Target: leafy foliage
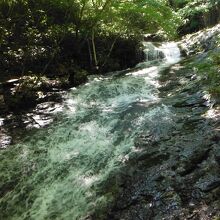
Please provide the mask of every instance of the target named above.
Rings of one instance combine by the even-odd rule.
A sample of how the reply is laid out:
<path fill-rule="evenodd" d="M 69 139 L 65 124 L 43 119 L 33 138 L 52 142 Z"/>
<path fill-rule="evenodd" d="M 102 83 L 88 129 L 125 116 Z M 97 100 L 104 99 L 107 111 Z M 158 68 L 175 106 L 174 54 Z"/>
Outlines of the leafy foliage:
<path fill-rule="evenodd" d="M 158 31 L 163 31 L 169 37 L 173 37 L 179 21 L 170 7 L 167 6 L 165 0 L 156 1 L 154 0 L 131 0 L 127 1 L 121 0 L 118 1 L 108 0 L 39 0 L 2 0 L 0 3 L 0 29 L 1 33 L 0 38 L 1 49 L 4 53 L 1 57 L 1 63 L 2 71 L 6 72 L 10 69 L 9 66 L 14 66 L 13 72 L 23 74 L 29 71 L 39 73 L 43 73 L 47 72 L 49 67 L 55 74 L 58 68 L 57 66 L 51 67 L 51 63 L 61 63 L 66 65 L 62 57 L 67 58 L 65 54 L 63 45 L 69 44 L 69 48 L 65 47 L 66 53 L 71 55 L 68 60 L 73 59 L 75 64 L 80 64 L 84 69 L 89 63 L 93 66 L 101 66 L 105 64 L 107 59 L 113 50 L 115 43 L 119 38 L 124 39 L 129 39 L 137 41 L 141 39 L 143 33 L 154 33 Z M 98 42 L 105 40 L 104 48 L 100 48 Z M 87 53 L 90 58 L 83 57 L 82 53 Z M 103 57 L 103 49 L 108 48 Z M 104 57 L 106 58 L 101 61 L 99 60 Z M 70 48 L 74 53 L 70 53 Z"/>
<path fill-rule="evenodd" d="M 216 24 L 220 19 L 220 1 L 218 0 L 208 0 L 210 1 L 204 0 L 171 0 L 170 3 L 173 8 L 177 11 L 178 11 L 178 15 L 182 18 L 182 24 L 180 29 L 180 33 L 183 34 L 197 31 L 205 27 Z"/>
<path fill-rule="evenodd" d="M 213 50 L 215 51 L 210 51 L 206 57 L 194 65 L 194 70 L 196 70 L 203 79 L 204 84 L 206 84 L 208 91 L 214 96 L 219 96 L 220 92 L 220 54 L 218 49 L 217 51 Z"/>

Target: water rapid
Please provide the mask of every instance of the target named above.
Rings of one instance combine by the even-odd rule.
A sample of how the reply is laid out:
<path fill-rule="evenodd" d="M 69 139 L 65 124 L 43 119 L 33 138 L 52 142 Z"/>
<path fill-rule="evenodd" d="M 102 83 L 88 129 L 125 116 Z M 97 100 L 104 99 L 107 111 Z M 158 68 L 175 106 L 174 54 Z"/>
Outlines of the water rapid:
<path fill-rule="evenodd" d="M 80 219 L 88 215 L 95 210 L 105 209 L 114 197 L 114 189 L 111 189 L 111 193 L 103 193 L 103 187 L 114 184 L 108 183 L 115 176 L 126 163 L 131 152 L 136 151 L 134 141 L 137 136 L 153 128 L 158 129 L 162 132 L 167 132 L 172 123 L 172 113 L 169 108 L 161 103 L 158 94 L 158 74 L 163 68 L 180 61 L 180 52 L 176 43 L 166 43 L 157 47 L 145 43 L 146 61 L 123 76 L 110 75 L 106 76 L 93 76 L 88 83 L 77 88 L 73 88 L 68 94 L 65 100 L 65 110 L 56 116 L 57 120 L 47 128 L 42 129 L 31 136 L 23 140 L 1 156 L 3 167 L 2 173 L 4 180 L 1 185 L 9 184 L 0 201 L 2 210 L 0 215 L 0 219 L 34 219 L 38 220 L 49 219 Z M 159 61 L 153 65 L 150 61 Z"/>

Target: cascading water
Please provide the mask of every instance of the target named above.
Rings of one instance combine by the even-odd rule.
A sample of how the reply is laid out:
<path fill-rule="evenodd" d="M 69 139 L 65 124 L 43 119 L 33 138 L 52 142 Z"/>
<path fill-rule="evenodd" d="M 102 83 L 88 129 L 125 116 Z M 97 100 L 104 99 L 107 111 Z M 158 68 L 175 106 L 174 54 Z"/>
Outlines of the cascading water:
<path fill-rule="evenodd" d="M 145 57 L 146 62 L 151 61 L 157 61 L 163 59 L 165 57 L 164 53 L 160 50 L 161 49 L 157 47 L 151 42 L 143 42 Z"/>
<path fill-rule="evenodd" d="M 1 186 L 6 190 L 2 191 L 0 219 L 34 219 L 38 220 L 49 219 L 80 219 L 88 215 L 95 210 L 104 209 L 113 198 L 114 189 L 111 189 L 111 193 L 102 193 L 107 184 L 127 162 L 130 153 L 137 150 L 134 145 L 134 139 L 140 134 L 156 127 L 159 132 L 168 132 L 172 122 L 172 114 L 168 107 L 159 102 L 157 86 L 158 86 L 157 78 L 159 71 L 165 67 L 180 60 L 179 49 L 175 43 L 166 43 L 156 49 L 163 54 L 163 60 L 157 65 L 140 67 L 132 70 L 123 77 L 94 77 L 85 85 L 72 89 L 65 101 L 65 111 L 57 115 L 57 121 L 48 127 L 41 130 L 21 142 L 2 154 Z"/>
<path fill-rule="evenodd" d="M 179 48 L 178 48 L 176 43 L 174 42 L 168 42 L 170 43 L 166 43 L 162 44 L 160 48 L 159 49 L 165 56 L 166 61 L 170 64 L 176 63 L 181 60 L 180 59 L 181 54 Z"/>
<path fill-rule="evenodd" d="M 143 44 L 145 48 L 144 50 L 147 63 L 149 61 L 160 61 L 165 58 L 166 62 L 170 63 L 175 63 L 179 61 L 181 55 L 180 52 L 179 48 L 178 48 L 176 43 L 174 42 L 163 43 L 162 45 L 158 47 L 156 46 L 151 42 L 144 42 Z"/>

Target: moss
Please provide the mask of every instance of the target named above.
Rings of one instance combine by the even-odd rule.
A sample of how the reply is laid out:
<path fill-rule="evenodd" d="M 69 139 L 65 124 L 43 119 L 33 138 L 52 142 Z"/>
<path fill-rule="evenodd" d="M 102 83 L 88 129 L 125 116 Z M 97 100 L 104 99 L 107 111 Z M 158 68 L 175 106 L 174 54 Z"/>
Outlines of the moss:
<path fill-rule="evenodd" d="M 203 57 L 196 60 L 195 59 L 191 62 L 190 67 L 193 68 L 196 73 L 201 76 L 203 83 L 206 86 L 207 90 L 214 98 L 219 96 L 220 94 L 220 54 L 219 50 L 212 50 L 214 51 L 210 51 L 204 56 Z"/>
<path fill-rule="evenodd" d="M 218 85 L 216 86 L 210 86 L 209 91 L 210 93 L 213 97 L 218 96 L 219 96 L 220 92 L 220 86 Z"/>

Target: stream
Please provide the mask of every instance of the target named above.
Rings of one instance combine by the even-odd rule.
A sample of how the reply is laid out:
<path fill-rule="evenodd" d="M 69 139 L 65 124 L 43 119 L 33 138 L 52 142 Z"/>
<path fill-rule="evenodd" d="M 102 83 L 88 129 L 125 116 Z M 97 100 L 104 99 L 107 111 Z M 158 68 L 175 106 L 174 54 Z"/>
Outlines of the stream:
<path fill-rule="evenodd" d="M 146 62 L 138 64 L 136 68 L 129 70 L 122 76 L 120 72 L 99 76 L 92 76 L 88 83 L 77 88 L 72 88 L 65 98 L 63 110 L 55 115 L 57 119 L 47 127 L 40 129 L 31 135 L 27 135 L 15 145 L 10 146 L 7 150 L 1 151 L 1 176 L 0 185 L 1 189 L 1 202 L 0 219 L 20 220 L 27 219 L 39 220 L 48 219 L 63 219 L 67 220 L 84 219 L 90 219 L 94 212 L 99 213 L 109 208 L 109 204 L 114 203 L 115 196 L 118 192 L 117 185 L 123 188 L 123 184 L 119 176 L 122 169 L 126 169 L 126 164 L 132 156 L 137 154 L 141 149 L 138 145 L 137 137 L 141 137 L 146 143 L 153 133 L 155 141 L 160 136 L 166 137 L 176 129 L 175 115 L 168 105 L 164 104 L 159 90 L 160 86 L 158 79 L 160 73 L 181 60 L 180 51 L 176 43 L 170 42 L 156 47 L 150 43 L 145 43 Z M 109 219 L 139 219 L 131 216 L 114 217 L 110 215 Z M 101 214 L 96 219 L 104 219 Z M 122 206 L 122 210 L 127 208 Z"/>

